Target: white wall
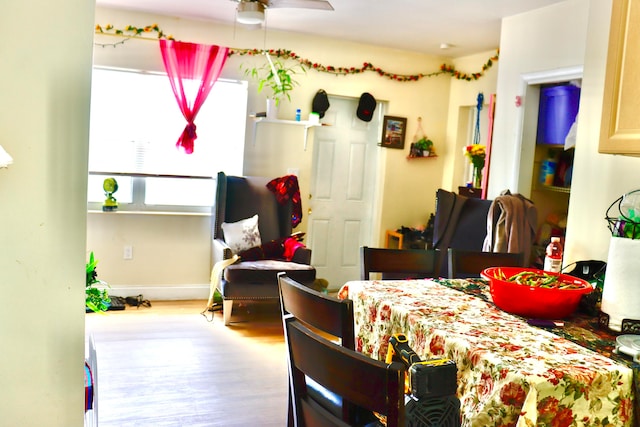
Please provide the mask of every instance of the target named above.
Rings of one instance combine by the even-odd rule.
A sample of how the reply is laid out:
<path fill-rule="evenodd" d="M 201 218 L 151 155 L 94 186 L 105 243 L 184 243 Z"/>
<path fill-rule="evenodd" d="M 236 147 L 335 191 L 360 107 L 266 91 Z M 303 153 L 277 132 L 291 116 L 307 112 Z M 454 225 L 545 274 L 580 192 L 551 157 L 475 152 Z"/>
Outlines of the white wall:
<path fill-rule="evenodd" d="M 565 264 L 572 261 L 593 259 L 606 260 L 611 236 L 604 218 L 608 207 L 623 194 L 640 188 L 640 157 L 618 156 L 598 153 L 607 52 L 612 0 L 590 0 L 589 27 L 586 42 L 585 69 L 581 93 L 580 118 L 577 143 L 584 147 L 576 150 L 571 195 L 569 208 Z"/>
<path fill-rule="evenodd" d="M 580 106 L 580 119 L 578 128 L 565 248 L 565 266 L 577 260 L 599 259 L 606 261 L 610 236 L 604 218 L 606 210 L 612 202 L 624 193 L 638 188 L 640 180 L 640 158 L 599 154 L 597 150 L 602 109 L 602 101 L 611 9 L 611 0 L 568 0 L 562 3 L 525 14 L 504 19 L 501 36 L 501 55 L 498 79 L 498 98 L 494 139 L 493 165 L 490 176 L 489 197 L 494 197 L 505 188 L 527 194 L 529 189 L 523 186 L 524 179 L 519 173 L 521 126 L 522 113 L 514 105 L 515 96 L 520 95 L 523 87 L 522 75 L 577 66 L 584 66 Z M 524 140 L 522 155 L 525 160 L 533 154 L 533 141 Z M 496 163 L 504 166 L 499 168 Z"/>
<path fill-rule="evenodd" d="M 336 76 L 311 70 L 298 78 L 300 85 L 292 92 L 292 101 L 283 103 L 280 109 L 281 118 L 293 119 L 296 108 L 301 108 L 303 117 L 308 115 L 313 97 L 318 89 L 323 88 L 330 94 L 357 98 L 365 91 L 372 93 L 378 100 L 388 102 L 387 114 L 408 118 L 407 140 L 404 151 L 380 148 L 384 165 L 383 176 L 381 226 L 374 238 L 382 240 L 384 230 L 407 226 L 425 225 L 430 213 L 434 211 L 436 190 L 441 186 L 443 173 L 446 164 L 450 134 L 447 128 L 450 88 L 454 79 L 447 75 L 422 79 L 418 82 L 402 83 L 383 78 L 372 72 L 347 76 Z M 106 214 L 90 214 L 87 247 L 100 259 L 99 276 L 116 288 L 128 287 L 127 294 L 142 292 L 146 298 L 153 288 L 201 285 L 206 298 L 206 285 L 209 281 L 209 218 L 163 217 L 147 221 L 122 214 L 115 219 Z M 95 21 L 102 26 L 110 23 L 121 29 L 127 25 L 144 26 L 155 22 L 165 31 L 184 41 L 224 45 L 237 48 L 287 48 L 303 57 L 326 65 L 359 67 L 367 61 L 386 70 L 405 74 L 428 73 L 438 70 L 442 62 L 452 63 L 443 58 L 327 39 L 268 31 L 265 41 L 263 31 L 248 31 L 230 26 L 98 8 Z M 252 124 L 248 123 L 245 150 L 245 175 L 277 176 L 286 174 L 288 168 L 299 168 L 304 213 L 310 183 L 313 131 L 310 131 L 308 149 L 303 151 L 302 129 L 297 127 L 260 125 L 254 145 Z M 118 47 L 95 47 L 94 64 L 139 69 L 162 70 L 160 55 L 156 42 L 131 40 Z M 437 159 L 407 160 L 409 145 L 416 131 L 418 117 L 423 117 L 423 130 L 434 142 L 440 155 Z M 223 70 L 222 78 L 244 78 L 239 65 L 265 60 L 261 58 L 231 56 Z M 265 94 L 257 94 L 255 82 L 250 82 L 248 111 L 264 111 Z M 461 61 L 461 70 L 476 73 L 494 52 Z M 496 87 L 489 78 L 485 83 L 482 78 L 477 82 L 456 81 L 457 87 L 472 86 L 471 94 L 484 85 Z M 123 244 L 128 240 L 134 243 L 134 260 L 122 260 Z M 149 264 L 149 260 L 163 258 L 168 264 L 161 274 Z M 114 38 L 102 37 L 99 42 L 113 42 Z M 171 248 L 178 243 L 183 250 L 179 253 Z M 304 230 L 307 225 L 304 221 L 299 229 Z M 158 225 L 163 231 L 153 233 Z M 495 66 L 488 74 L 497 72 Z M 175 239 L 179 230 L 179 244 Z"/>
<path fill-rule="evenodd" d="M 0 144 L 14 157 L 14 165 L 0 170 L 0 290 L 3 300 L 0 316 L 0 334 L 2 341 L 0 376 L 2 395 L 0 402 L 0 424 L 4 426 L 65 427 L 82 426 L 84 418 L 84 311 L 86 215 L 86 182 L 89 124 L 89 94 L 91 70 L 92 28 L 94 12 L 93 2 L 78 0 L 33 3 L 19 0 L 4 1 L 0 22 L 0 50 L 3 64 L 0 70 Z"/>
<path fill-rule="evenodd" d="M 506 189 L 528 195 L 530 188 L 523 188 L 519 173 L 520 156 L 532 158 L 536 142 L 525 139 L 520 145 L 523 108 L 515 106 L 515 97 L 523 95 L 523 75 L 532 73 L 582 65 L 584 63 L 585 43 L 587 31 L 589 0 L 568 0 L 562 3 L 504 19 L 501 30 L 500 63 L 497 86 L 497 97 L 495 127 L 488 197 L 493 198 Z"/>

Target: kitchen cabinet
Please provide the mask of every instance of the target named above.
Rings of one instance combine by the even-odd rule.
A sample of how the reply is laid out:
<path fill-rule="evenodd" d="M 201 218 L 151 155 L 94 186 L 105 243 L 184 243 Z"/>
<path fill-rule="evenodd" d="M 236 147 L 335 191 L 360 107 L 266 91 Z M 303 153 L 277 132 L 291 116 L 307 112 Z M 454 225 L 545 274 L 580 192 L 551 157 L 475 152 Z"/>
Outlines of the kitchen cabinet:
<path fill-rule="evenodd" d="M 603 103 L 603 109 L 599 147 L 599 153 L 635 155 L 640 155 L 640 56 L 636 53 L 640 51 L 640 0 L 613 0 L 612 13 Z"/>

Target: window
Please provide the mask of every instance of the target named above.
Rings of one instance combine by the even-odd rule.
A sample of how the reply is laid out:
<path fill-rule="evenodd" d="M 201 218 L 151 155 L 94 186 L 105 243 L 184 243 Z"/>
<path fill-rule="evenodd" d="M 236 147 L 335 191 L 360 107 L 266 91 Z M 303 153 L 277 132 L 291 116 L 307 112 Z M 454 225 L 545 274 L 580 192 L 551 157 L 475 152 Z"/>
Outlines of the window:
<path fill-rule="evenodd" d="M 118 190 L 114 195 L 119 204 L 119 210 L 209 211 L 215 192 L 215 177 L 218 171 L 236 175 L 242 174 L 247 107 L 247 82 L 218 79 L 196 119 L 197 135 L 193 154 L 186 154 L 174 145 L 187 123 L 178 108 L 167 75 L 97 68 L 93 70 L 92 84 L 88 196 L 90 208 L 99 209 L 105 198 L 102 183 L 106 177 L 113 176 L 118 182 Z"/>

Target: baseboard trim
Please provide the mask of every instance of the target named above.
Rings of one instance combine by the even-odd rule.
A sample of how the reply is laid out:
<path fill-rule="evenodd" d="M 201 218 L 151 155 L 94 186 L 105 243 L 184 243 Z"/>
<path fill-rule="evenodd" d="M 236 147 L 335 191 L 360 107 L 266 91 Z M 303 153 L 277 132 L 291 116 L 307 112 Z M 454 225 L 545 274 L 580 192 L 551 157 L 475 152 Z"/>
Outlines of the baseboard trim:
<path fill-rule="evenodd" d="M 144 299 L 152 301 L 155 300 L 161 301 L 168 300 L 205 300 L 209 299 L 210 285 L 167 286 L 139 286 L 113 285 L 108 288 L 109 295 L 122 297 L 135 296 L 142 294 Z"/>

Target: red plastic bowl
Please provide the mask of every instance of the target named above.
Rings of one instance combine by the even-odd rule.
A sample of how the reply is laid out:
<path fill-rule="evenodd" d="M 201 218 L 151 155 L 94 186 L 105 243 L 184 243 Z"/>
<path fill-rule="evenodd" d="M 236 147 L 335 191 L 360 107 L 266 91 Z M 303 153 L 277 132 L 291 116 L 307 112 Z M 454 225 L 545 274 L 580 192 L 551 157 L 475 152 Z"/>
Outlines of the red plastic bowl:
<path fill-rule="evenodd" d="M 528 286 L 499 279 L 498 269 L 508 278 L 523 271 L 530 271 L 541 274 L 545 271 L 531 268 L 513 267 L 493 267 L 483 270 L 482 276 L 490 281 L 490 291 L 494 304 L 501 309 L 507 312 L 529 318 L 554 319 L 561 319 L 569 316 L 575 312 L 582 296 L 594 290 L 592 285 L 586 281 L 566 274 L 558 274 L 563 282 L 569 282 L 581 287 L 577 289 L 553 289 Z"/>

